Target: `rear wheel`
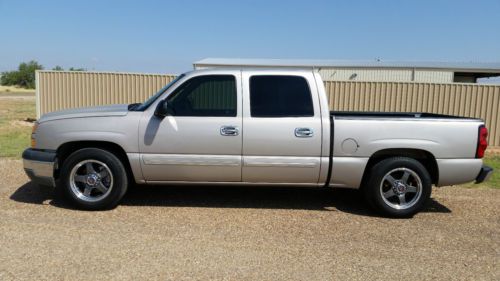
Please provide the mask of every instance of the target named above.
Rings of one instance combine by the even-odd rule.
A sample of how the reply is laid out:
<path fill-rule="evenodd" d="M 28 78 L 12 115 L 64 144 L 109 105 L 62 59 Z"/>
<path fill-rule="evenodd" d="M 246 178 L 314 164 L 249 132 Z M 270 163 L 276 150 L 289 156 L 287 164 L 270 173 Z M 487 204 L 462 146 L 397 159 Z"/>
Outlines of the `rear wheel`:
<path fill-rule="evenodd" d="M 77 151 L 70 155 L 66 161 L 62 164 L 60 186 L 65 196 L 71 203 L 79 208 L 89 210 L 96 210 L 109 209 L 115 207 L 124 195 L 127 189 L 128 185 L 127 173 L 122 163 L 116 156 L 109 152 L 101 149 L 93 148 L 86 148 Z"/>
<path fill-rule="evenodd" d="M 371 169 L 365 190 L 365 196 L 368 202 L 378 211 L 385 215 L 393 217 L 408 217 L 413 215 L 423 209 L 430 198 L 432 187 L 432 182 L 429 173 L 423 165 L 415 159 L 403 157 L 395 157 L 380 161 Z"/>

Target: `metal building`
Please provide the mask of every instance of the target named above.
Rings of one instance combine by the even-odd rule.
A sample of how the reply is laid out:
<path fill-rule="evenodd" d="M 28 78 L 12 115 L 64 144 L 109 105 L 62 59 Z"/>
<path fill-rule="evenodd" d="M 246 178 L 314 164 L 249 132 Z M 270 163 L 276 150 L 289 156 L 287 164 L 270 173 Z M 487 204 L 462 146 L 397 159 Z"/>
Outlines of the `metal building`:
<path fill-rule="evenodd" d="M 500 63 L 461 63 L 439 62 L 408 62 L 386 61 L 356 61 L 334 60 L 292 60 L 270 59 L 235 59 L 207 58 L 194 63 L 194 68 L 198 69 L 216 67 L 232 67 L 243 66 L 258 67 L 313 68 L 318 70 L 325 81 L 362 81 L 385 82 L 414 82 L 437 83 L 477 83 L 479 78 L 497 77 L 500 76 Z"/>

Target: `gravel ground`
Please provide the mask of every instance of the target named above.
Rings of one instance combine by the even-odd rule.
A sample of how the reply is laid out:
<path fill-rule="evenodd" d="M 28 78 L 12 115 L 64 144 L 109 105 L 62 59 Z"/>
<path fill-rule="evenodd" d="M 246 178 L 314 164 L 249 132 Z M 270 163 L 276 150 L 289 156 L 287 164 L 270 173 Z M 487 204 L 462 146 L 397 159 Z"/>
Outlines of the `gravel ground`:
<path fill-rule="evenodd" d="M 434 190 L 432 202 L 428 209 L 411 219 L 401 220 L 379 218 L 364 206 L 357 191 L 286 188 L 182 187 L 134 187 L 117 209 L 104 212 L 88 212 L 72 210 L 48 188 L 39 188 L 29 183 L 19 160 L 0 160 L 1 181 L 0 186 L 0 280 L 34 279 L 67 280 L 289 280 L 404 280 L 500 280 L 500 216 L 497 212 L 500 205 L 500 190 L 447 187 Z"/>

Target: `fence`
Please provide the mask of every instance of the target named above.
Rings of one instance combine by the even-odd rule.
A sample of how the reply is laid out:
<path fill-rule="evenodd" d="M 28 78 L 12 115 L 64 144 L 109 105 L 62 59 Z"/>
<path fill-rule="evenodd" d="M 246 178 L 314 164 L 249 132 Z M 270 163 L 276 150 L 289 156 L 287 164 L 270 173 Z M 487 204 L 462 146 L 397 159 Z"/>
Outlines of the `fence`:
<path fill-rule="evenodd" d="M 325 86 L 329 99 L 329 105 L 333 110 L 346 111 L 388 111 L 411 112 L 425 112 L 481 118 L 485 121 L 489 131 L 489 143 L 493 146 L 500 146 L 500 85 L 488 85 L 453 83 L 440 84 L 428 83 L 384 82 L 360 82 L 338 81 L 326 81 Z"/>
<path fill-rule="evenodd" d="M 389 111 L 412 112 L 427 112 L 480 118 L 485 120 L 490 132 L 489 143 L 493 146 L 500 146 L 500 85 L 490 85 L 447 83 L 373 82 L 326 81 L 325 86 L 329 101 L 329 105 L 332 110 L 347 111 Z M 142 102 L 173 79 L 172 75 L 119 73 L 37 71 L 37 116 L 52 111 L 69 108 L 116 103 L 125 103 Z"/>
<path fill-rule="evenodd" d="M 89 106 L 110 104 L 117 103 L 129 103 L 142 102 L 156 92 L 176 77 L 172 75 L 150 74 L 128 73 L 96 72 L 74 72 L 52 71 L 37 71 L 36 76 L 36 88 L 37 118 L 48 112 L 64 109 Z"/>

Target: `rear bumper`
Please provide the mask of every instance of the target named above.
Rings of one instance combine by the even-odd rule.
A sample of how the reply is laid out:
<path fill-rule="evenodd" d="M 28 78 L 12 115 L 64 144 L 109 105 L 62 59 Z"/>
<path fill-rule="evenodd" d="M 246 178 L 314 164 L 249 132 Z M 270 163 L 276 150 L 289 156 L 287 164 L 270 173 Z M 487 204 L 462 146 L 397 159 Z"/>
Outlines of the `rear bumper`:
<path fill-rule="evenodd" d="M 482 166 L 480 172 L 476 178 L 476 179 L 475 183 L 477 184 L 488 180 L 493 173 L 493 169 L 491 167 L 487 166 Z"/>
<path fill-rule="evenodd" d="M 55 151 L 48 151 L 36 150 L 29 148 L 24 151 L 22 156 L 24 169 L 31 181 L 37 184 L 54 187 L 55 185 L 54 171 L 56 167 L 56 155 Z"/>

